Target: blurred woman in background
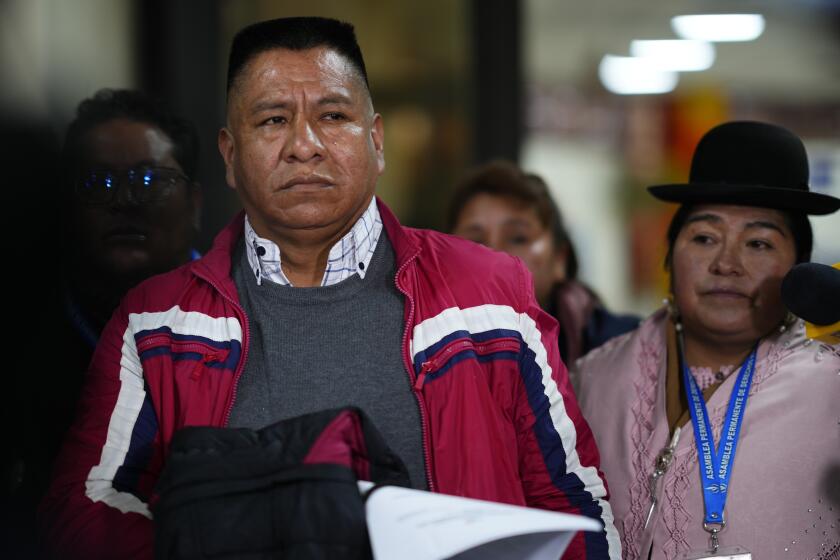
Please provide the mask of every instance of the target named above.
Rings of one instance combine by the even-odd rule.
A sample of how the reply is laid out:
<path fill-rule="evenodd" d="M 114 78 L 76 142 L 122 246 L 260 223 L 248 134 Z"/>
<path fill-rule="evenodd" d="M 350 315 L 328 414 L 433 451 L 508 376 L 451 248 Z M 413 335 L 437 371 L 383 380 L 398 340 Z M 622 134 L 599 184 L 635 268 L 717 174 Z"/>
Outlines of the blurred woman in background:
<path fill-rule="evenodd" d="M 602 468 L 610 483 L 611 500 L 626 559 L 722 558 L 740 548 L 743 558 L 840 558 L 840 442 L 837 429 L 840 418 L 840 348 L 807 339 L 803 322 L 789 314 L 781 301 L 781 280 L 796 263 L 810 261 L 813 235 L 807 214 L 828 214 L 840 208 L 840 199 L 808 191 L 808 159 L 800 139 L 783 128 L 756 122 L 735 122 L 717 126 L 704 136 L 694 153 L 689 184 L 650 187 L 651 194 L 660 199 L 681 204 L 669 227 L 666 263 L 672 292 L 666 304 L 631 334 L 603 346 L 578 362 L 580 406 L 591 426 L 602 455 Z"/>
<path fill-rule="evenodd" d="M 609 312 L 591 289 L 577 280 L 578 264 L 576 253 L 565 229 L 562 217 L 548 190 L 546 183 L 537 175 L 525 173 L 511 162 L 497 161 L 476 168 L 458 185 L 449 213 L 449 228 L 454 234 L 521 258 L 533 276 L 536 297 L 543 308 L 557 319 L 560 325 L 559 348 L 564 362 L 569 365 L 592 349 L 613 337 L 636 328 L 639 322 L 637 317 L 615 315 Z"/>

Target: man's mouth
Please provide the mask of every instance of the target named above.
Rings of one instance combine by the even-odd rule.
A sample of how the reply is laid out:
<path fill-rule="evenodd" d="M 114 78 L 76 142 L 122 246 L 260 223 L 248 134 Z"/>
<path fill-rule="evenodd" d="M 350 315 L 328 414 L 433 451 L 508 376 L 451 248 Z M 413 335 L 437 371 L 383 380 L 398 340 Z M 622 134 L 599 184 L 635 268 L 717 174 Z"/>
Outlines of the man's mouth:
<path fill-rule="evenodd" d="M 142 243 L 146 241 L 148 236 L 147 232 L 144 230 L 139 228 L 128 226 L 120 226 L 112 229 L 105 233 L 103 237 L 106 242 L 117 243 Z"/>
<path fill-rule="evenodd" d="M 310 175 L 302 175 L 294 177 L 290 179 L 281 185 L 281 190 L 316 190 L 322 188 L 333 186 L 332 180 L 327 177 L 319 175 L 312 174 Z"/>

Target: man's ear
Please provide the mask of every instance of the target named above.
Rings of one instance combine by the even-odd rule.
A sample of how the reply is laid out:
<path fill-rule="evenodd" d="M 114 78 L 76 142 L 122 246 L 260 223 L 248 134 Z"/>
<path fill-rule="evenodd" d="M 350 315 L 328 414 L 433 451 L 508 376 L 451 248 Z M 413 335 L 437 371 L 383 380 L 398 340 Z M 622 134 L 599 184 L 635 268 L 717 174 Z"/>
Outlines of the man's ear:
<path fill-rule="evenodd" d="M 377 162 L 379 174 L 383 173 L 385 169 L 384 148 L 384 130 L 382 118 L 380 114 L 376 113 L 373 118 L 373 121 L 371 129 L 371 137 L 377 157 Z"/>
<path fill-rule="evenodd" d="M 235 155 L 235 141 L 232 133 L 226 126 L 220 129 L 218 136 L 218 148 L 225 163 L 226 171 L 226 181 L 229 187 L 236 189 L 236 182 L 233 167 Z"/>

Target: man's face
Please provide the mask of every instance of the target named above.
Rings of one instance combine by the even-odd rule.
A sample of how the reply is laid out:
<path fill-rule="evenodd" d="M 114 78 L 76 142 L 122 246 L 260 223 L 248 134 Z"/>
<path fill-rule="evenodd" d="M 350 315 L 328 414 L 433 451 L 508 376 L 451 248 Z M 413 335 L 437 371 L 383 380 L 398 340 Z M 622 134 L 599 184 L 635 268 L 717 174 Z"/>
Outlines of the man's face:
<path fill-rule="evenodd" d="M 133 198 L 125 181 L 127 169 L 162 168 L 184 172 L 173 156 L 173 142 L 165 133 L 154 125 L 123 118 L 116 118 L 97 125 L 83 136 L 83 160 L 77 181 L 96 170 L 112 172 L 121 180 L 108 203 L 89 204 L 82 199 L 76 198 L 74 215 L 77 250 L 86 266 L 91 266 L 99 273 L 130 285 L 151 275 L 172 269 L 187 260 L 195 232 L 200 203 L 200 193 L 197 186 L 187 181 L 178 181 L 165 198 L 142 203 Z"/>
<path fill-rule="evenodd" d="M 231 91 L 228 104 L 228 126 L 219 132 L 219 147 L 226 164 L 228 184 L 237 190 L 251 222 L 257 233 L 265 237 L 305 236 L 312 240 L 329 239 L 348 229 L 364 211 L 373 194 L 377 179 L 384 169 L 382 118 L 373 112 L 369 94 L 361 76 L 343 56 L 326 47 L 301 51 L 275 49 L 261 53 L 248 62 Z"/>

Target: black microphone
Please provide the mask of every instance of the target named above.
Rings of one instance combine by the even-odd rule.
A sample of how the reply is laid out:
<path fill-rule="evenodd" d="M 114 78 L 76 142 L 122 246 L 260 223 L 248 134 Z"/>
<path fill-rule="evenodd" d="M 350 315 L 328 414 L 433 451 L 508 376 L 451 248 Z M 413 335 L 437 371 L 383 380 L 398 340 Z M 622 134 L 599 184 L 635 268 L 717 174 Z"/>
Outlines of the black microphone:
<path fill-rule="evenodd" d="M 840 321 L 840 269 L 817 263 L 802 263 L 793 267 L 787 274 L 783 280 L 781 288 L 782 300 L 789 310 L 806 321 L 815 325 L 831 325 Z"/>

